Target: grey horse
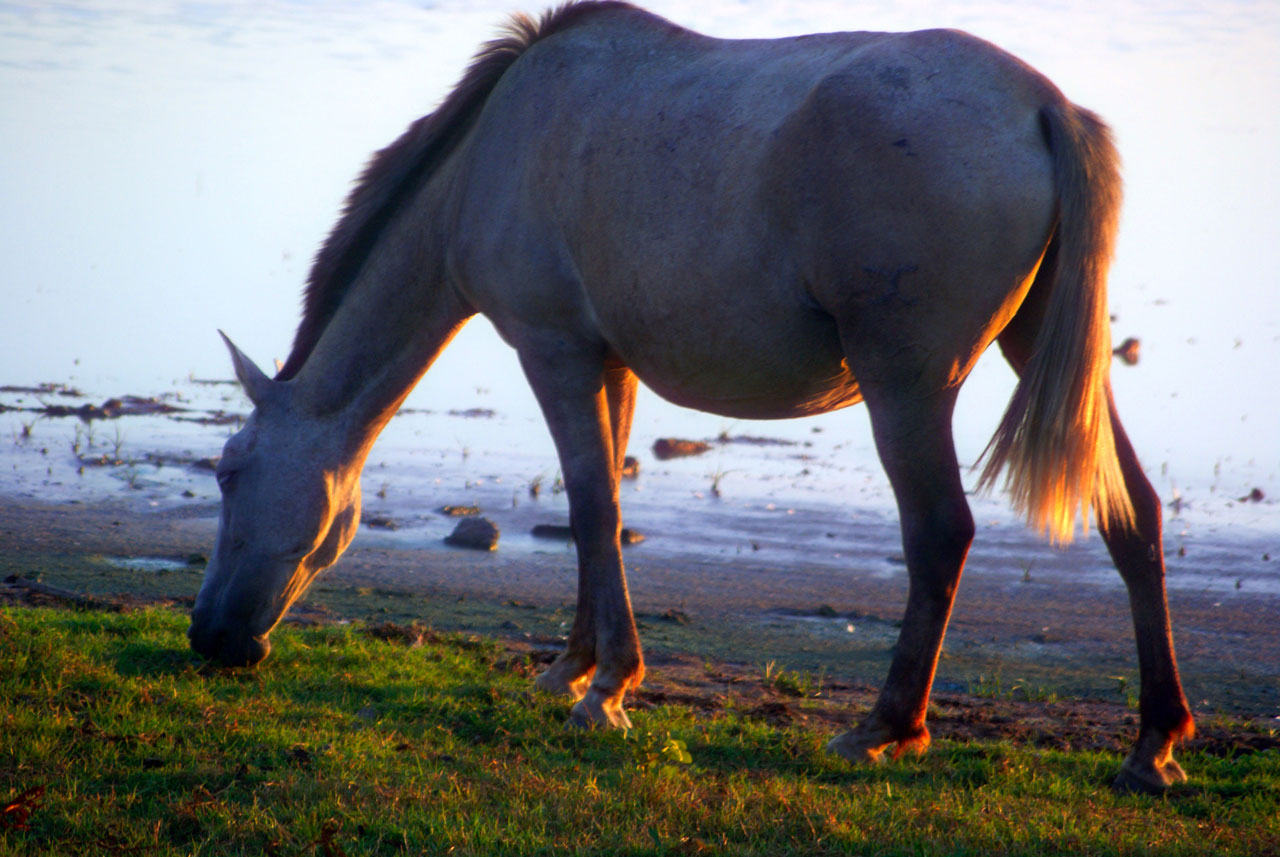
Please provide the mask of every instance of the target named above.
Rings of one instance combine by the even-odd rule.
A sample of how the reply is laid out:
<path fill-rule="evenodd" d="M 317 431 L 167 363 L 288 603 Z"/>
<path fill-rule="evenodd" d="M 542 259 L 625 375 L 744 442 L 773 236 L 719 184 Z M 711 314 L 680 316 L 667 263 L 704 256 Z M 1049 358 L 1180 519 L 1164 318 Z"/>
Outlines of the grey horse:
<path fill-rule="evenodd" d="M 926 709 L 939 652 L 974 527 L 953 445 L 950 419 L 958 390 L 983 350 L 996 341 L 1020 379 L 989 449 L 983 484 L 1005 479 L 1016 507 L 1055 541 L 1070 540 L 1091 512 L 1129 590 L 1141 668 L 1140 733 L 1115 785 L 1157 792 L 1186 777 L 1171 752 L 1194 728 L 1176 668 L 1165 590 L 1159 502 L 1117 417 L 1110 387 L 1106 279 L 1121 198 L 1117 156 L 1106 127 L 1028 66 L 994 46 L 961 32 L 835 33 L 771 40 L 720 40 L 690 32 L 624 2 L 578 2 L 534 20 L 518 16 L 504 37 L 488 44 L 440 107 L 375 156 L 314 263 L 293 351 L 273 380 L 227 341 L 254 413 L 226 446 L 216 475 L 224 497 L 216 545 L 192 614 L 189 638 L 195 650 L 229 665 L 251 665 L 267 657 L 269 632 L 319 572 L 336 561 L 359 526 L 360 474 L 371 444 L 419 378 L 470 316 L 484 313 L 517 354 L 555 440 L 570 504 L 580 572 L 576 613 L 565 650 L 536 683 L 573 699 L 571 722 L 625 727 L 624 695 L 645 672 L 620 555 L 619 479 L 639 379 L 675 404 L 738 418 L 793 418 L 866 402 L 878 452 L 898 502 L 909 583 L 905 616 L 886 681 L 870 714 L 828 747 L 853 762 L 927 748 Z"/>

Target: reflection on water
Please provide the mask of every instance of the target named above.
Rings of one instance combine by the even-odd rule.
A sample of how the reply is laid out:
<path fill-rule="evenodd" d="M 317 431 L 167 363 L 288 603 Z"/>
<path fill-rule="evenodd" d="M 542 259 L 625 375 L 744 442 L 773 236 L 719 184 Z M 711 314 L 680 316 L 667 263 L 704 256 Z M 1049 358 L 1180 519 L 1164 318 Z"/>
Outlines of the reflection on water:
<path fill-rule="evenodd" d="M 0 385 L 69 380 L 94 396 L 187 390 L 174 378 L 227 376 L 226 357 L 213 330 L 221 326 L 264 366 L 288 349 L 307 266 L 365 157 L 442 98 L 476 47 L 515 4 L 503 2 L 379 2 L 163 4 L 132 1 L 0 4 L 0 318 Z M 1280 112 L 1279 5 L 1242 2 L 1154 3 L 877 2 L 716 0 L 691 7 L 665 0 L 648 5 L 691 27 L 722 36 L 765 36 L 834 29 L 906 29 L 940 25 L 967 28 L 1014 51 L 1050 76 L 1069 96 L 1110 119 L 1126 161 L 1127 205 L 1111 287 L 1116 336 L 1142 339 L 1142 363 L 1114 371 L 1122 414 L 1159 490 L 1188 504 L 1172 528 L 1279 530 L 1274 502 L 1234 503 L 1254 487 L 1280 498 L 1280 396 L 1273 373 L 1280 362 L 1280 311 L 1271 252 L 1280 242 Z M 633 448 L 643 453 L 656 437 L 767 434 L 802 443 L 807 460 L 738 447 L 671 469 L 684 476 L 683 495 L 701 491 L 716 477 L 748 505 L 781 494 L 888 509 L 888 497 L 860 408 L 811 420 L 747 426 L 674 408 L 646 394 L 640 404 Z M 397 420 L 379 450 L 388 468 L 431 483 L 437 477 L 415 461 L 508 449 L 517 435 L 530 470 L 555 470 L 549 442 L 513 357 L 483 321 L 468 327 L 408 402 L 418 409 L 494 408 L 502 417 L 492 423 Z M 996 355 L 986 357 L 963 393 L 956 421 L 961 460 L 971 462 L 986 443 L 1011 388 L 1011 375 Z M 216 431 L 192 442 L 216 453 Z M 979 507 L 979 517 L 1005 515 L 993 502 Z M 22 417 L 4 413 L 3 428 L 18 430 Z"/>

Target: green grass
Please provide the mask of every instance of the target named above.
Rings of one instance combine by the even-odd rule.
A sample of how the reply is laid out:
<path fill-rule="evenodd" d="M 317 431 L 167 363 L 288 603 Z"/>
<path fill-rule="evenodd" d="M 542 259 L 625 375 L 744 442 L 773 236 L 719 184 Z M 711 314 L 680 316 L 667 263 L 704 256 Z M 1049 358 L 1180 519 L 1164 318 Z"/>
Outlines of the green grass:
<path fill-rule="evenodd" d="M 259 670 L 238 672 L 204 669 L 185 647 L 186 617 L 168 609 L 105 613 L 14 607 L 0 614 L 0 854 L 325 855 L 452 853 L 469 854 L 1173 854 L 1280 854 L 1280 753 L 1270 750 L 1227 758 L 1188 753 L 1181 757 L 1194 780 L 1163 798 L 1113 795 L 1105 786 L 1121 761 L 1116 754 L 1050 751 L 1001 743 L 938 743 L 926 757 L 859 769 L 823 754 L 824 733 L 771 726 L 732 707 L 709 717 L 675 705 L 633 712 L 631 734 L 565 730 L 567 703 L 531 693 L 529 660 L 485 638 L 430 634 L 418 648 L 378 639 L 359 624 L 276 631 L 272 657 Z"/>

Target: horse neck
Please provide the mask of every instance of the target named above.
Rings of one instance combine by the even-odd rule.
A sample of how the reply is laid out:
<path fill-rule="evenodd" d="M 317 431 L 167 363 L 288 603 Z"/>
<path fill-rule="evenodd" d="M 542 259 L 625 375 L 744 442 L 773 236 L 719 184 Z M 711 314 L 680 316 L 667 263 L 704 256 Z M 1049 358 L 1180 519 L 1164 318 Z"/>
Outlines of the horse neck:
<path fill-rule="evenodd" d="M 292 383 L 296 412 L 334 421 L 351 442 L 365 451 L 445 345 L 472 314 L 445 278 L 442 239 L 431 236 L 419 217 L 405 216 L 379 240 Z"/>

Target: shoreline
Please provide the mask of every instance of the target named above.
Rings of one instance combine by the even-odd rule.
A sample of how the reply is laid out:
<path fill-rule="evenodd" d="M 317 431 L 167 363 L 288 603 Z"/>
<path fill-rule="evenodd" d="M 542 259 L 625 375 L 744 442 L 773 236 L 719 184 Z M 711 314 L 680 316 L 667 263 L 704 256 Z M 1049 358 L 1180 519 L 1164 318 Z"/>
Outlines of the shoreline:
<path fill-rule="evenodd" d="M 795 422 L 721 431 L 704 456 L 659 461 L 653 441 L 682 428 L 659 421 L 638 426 L 630 451 L 640 459 L 639 477 L 622 486 L 623 523 L 646 538 L 623 551 L 643 645 L 652 664 L 677 654 L 757 667 L 770 663 L 878 687 L 897 636 L 907 590 L 896 511 L 875 457 L 855 436 Z M 475 407 L 465 398 L 452 410 L 405 409 L 383 433 L 363 473 L 364 523 L 349 551 L 313 585 L 295 615 L 425 621 L 437 627 L 531 640 L 552 648 L 572 621 L 577 563 L 569 540 L 534 538 L 533 527 L 567 524 L 568 508 L 553 457 L 534 440 L 546 432 L 536 416 Z M 49 384 L 50 400 L 68 414 L 31 416 L 37 393 L 11 388 L 0 399 L 15 438 L 0 466 L 0 579 L 16 574 L 82 592 L 192 598 L 202 575 L 185 558 L 211 551 L 220 503 L 210 468 L 245 403 L 233 383 L 187 381 L 155 397 L 120 396 L 104 402 Z M 1011 517 L 1002 498 L 970 497 L 977 526 L 935 684 L 937 692 L 1019 687 L 1022 692 L 1127 701 L 1137 686 L 1137 663 L 1126 591 L 1095 531 L 1063 549 L 1051 549 Z M 1231 712 L 1275 725 L 1280 711 L 1280 537 L 1274 498 L 1245 503 L 1213 489 L 1189 493 L 1166 511 L 1167 582 L 1175 639 L 1189 699 L 1196 713 Z M 480 554 L 443 545 L 458 519 L 440 513 L 444 505 L 477 506 L 502 532 L 496 552 Z M 88 406 L 107 412 L 114 400 L 125 414 L 85 421 L 75 416 Z"/>
<path fill-rule="evenodd" d="M 689 656 L 750 667 L 771 663 L 865 686 L 880 685 L 905 601 L 905 574 L 851 565 L 843 569 L 779 562 L 761 550 L 746 563 L 649 547 L 647 542 L 624 550 L 634 606 L 649 660 L 658 674 L 664 661 Z M 299 619 L 367 618 L 372 621 L 424 622 L 441 630 L 473 631 L 554 648 L 572 616 L 576 570 L 570 545 L 505 546 L 492 554 L 449 548 L 434 539 L 385 536 L 364 526 L 349 552 L 318 579 L 293 613 Z M 1124 590 L 1074 582 L 1045 567 L 1024 583 L 972 570 L 961 585 L 935 687 L 936 694 L 981 691 L 1122 701 L 1137 691 L 1137 662 Z M 159 510 L 120 502 L 46 504 L 0 497 L 0 579 L 14 574 L 78 592 L 190 599 L 198 588 L 202 569 L 186 565 L 192 554 L 208 554 L 216 527 L 216 508 L 207 503 Z M 1169 593 L 1175 636 L 1188 697 L 1198 718 L 1224 713 L 1274 727 L 1280 720 L 1280 631 L 1272 619 L 1280 613 L 1280 597 L 1174 590 Z M 121 558 L 168 559 L 171 563 L 124 564 Z"/>

